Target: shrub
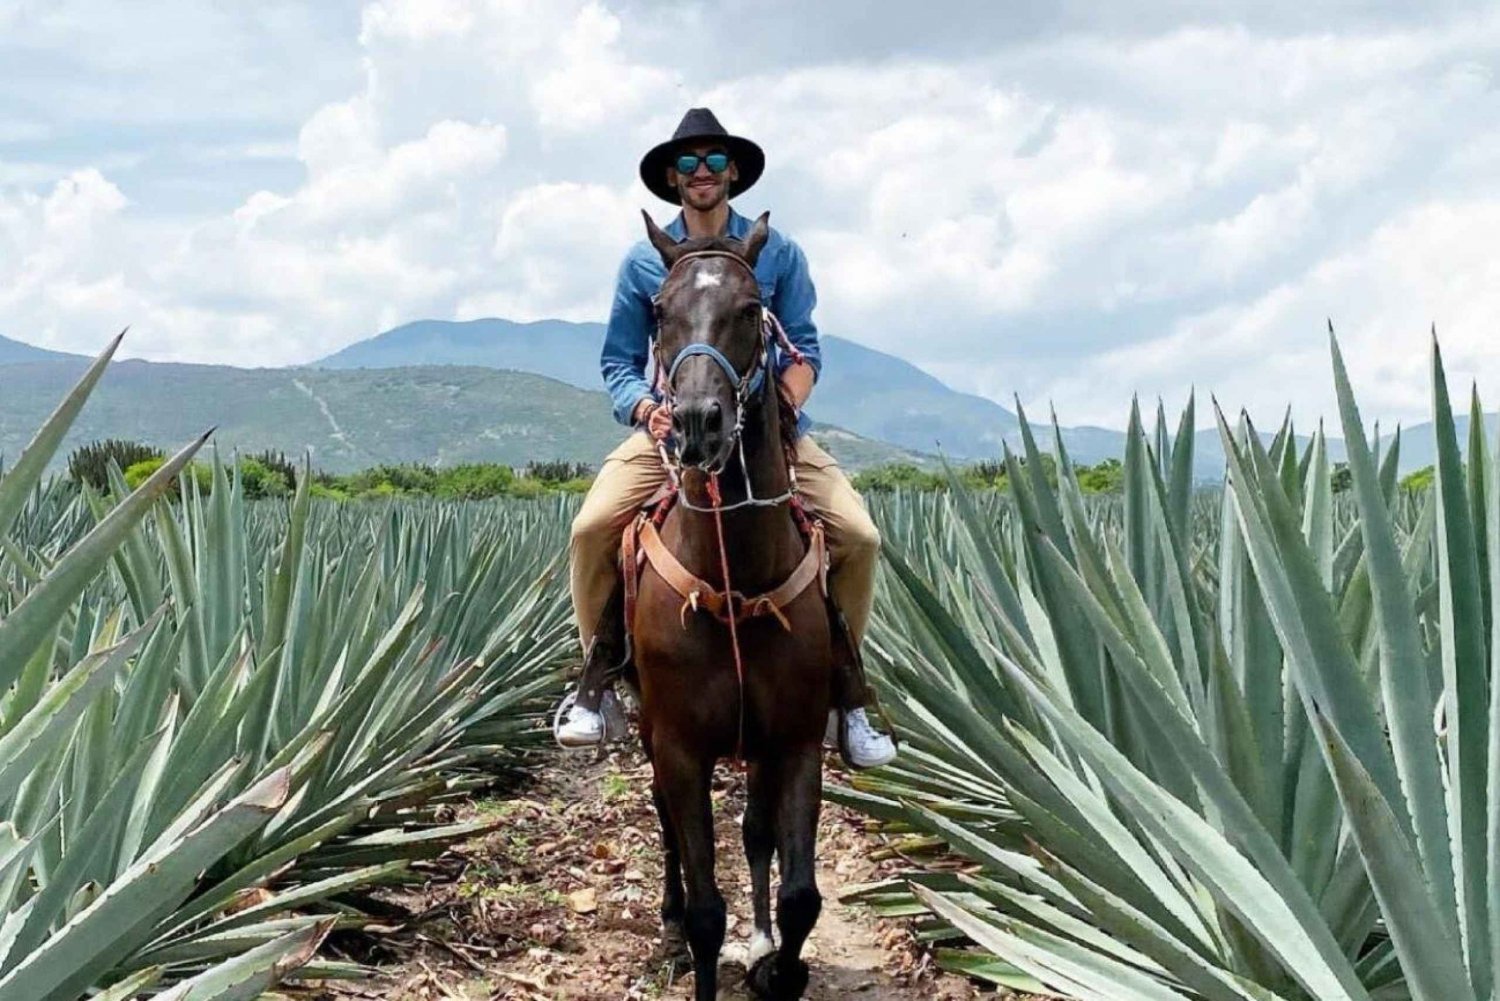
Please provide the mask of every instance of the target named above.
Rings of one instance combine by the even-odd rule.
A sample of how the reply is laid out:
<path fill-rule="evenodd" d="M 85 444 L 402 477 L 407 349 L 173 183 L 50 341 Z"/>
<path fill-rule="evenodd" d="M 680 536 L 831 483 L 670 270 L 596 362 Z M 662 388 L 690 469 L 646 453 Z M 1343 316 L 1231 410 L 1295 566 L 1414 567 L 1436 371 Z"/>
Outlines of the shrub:
<path fill-rule="evenodd" d="M 281 470 L 269 467 L 256 457 L 246 457 L 239 460 L 237 465 L 244 489 L 244 496 L 248 499 L 255 499 L 285 496 L 292 492 L 294 481 Z"/>
<path fill-rule="evenodd" d="M 508 491 L 509 495 L 518 498 L 529 499 L 542 496 L 547 490 L 547 485 L 538 479 L 523 477 L 514 481 Z"/>
<path fill-rule="evenodd" d="M 132 490 L 136 489 L 165 463 L 165 458 L 159 456 L 138 461 L 123 471 L 127 486 Z M 212 471 L 206 464 L 194 462 L 183 469 L 183 475 L 192 475 L 200 493 L 206 495 L 210 493 L 212 488 Z M 180 497 L 180 487 L 175 481 L 167 493 L 174 498 Z"/>
<path fill-rule="evenodd" d="M 438 484 L 438 473 L 434 467 L 418 464 L 378 465 L 355 473 L 343 479 L 349 492 L 359 495 L 378 490 L 383 496 L 405 493 L 432 494 Z"/>
<path fill-rule="evenodd" d="M 1124 480 L 1124 468 L 1120 460 L 1111 458 L 1092 466 L 1082 466 L 1075 469 L 1076 479 L 1084 493 L 1119 493 L 1123 490 Z"/>
<path fill-rule="evenodd" d="M 1400 485 L 1403 489 L 1411 491 L 1420 491 L 1425 490 L 1432 486 L 1434 479 L 1434 467 L 1430 465 L 1412 472 L 1400 480 Z"/>
<path fill-rule="evenodd" d="M 281 475 L 284 482 L 289 490 L 295 490 L 297 483 L 297 467 L 283 452 L 266 449 L 249 457 L 268 469 Z"/>
<path fill-rule="evenodd" d="M 928 490 L 940 490 L 945 488 L 946 480 L 943 474 L 925 471 L 910 463 L 894 463 L 861 471 L 853 479 L 854 487 L 861 492 L 882 493 L 903 489 Z"/>
<path fill-rule="evenodd" d="M 111 460 L 123 471 L 140 462 L 151 459 L 164 460 L 165 456 L 161 450 L 143 443 L 124 439 L 107 439 L 95 441 L 77 448 L 69 456 L 67 462 L 68 476 L 76 482 L 85 483 L 97 490 L 106 490 L 108 486 L 107 470 Z"/>
<path fill-rule="evenodd" d="M 441 497 L 457 499 L 485 499 L 503 495 L 508 491 L 515 479 L 513 472 L 508 466 L 489 463 L 471 463 L 456 466 L 438 471 L 435 493 Z"/>
<path fill-rule="evenodd" d="M 591 478 L 593 472 L 592 468 L 586 464 L 556 460 L 551 461 L 533 461 L 528 463 L 523 471 L 523 476 L 539 480 L 549 484 L 561 484 L 570 480 Z"/>

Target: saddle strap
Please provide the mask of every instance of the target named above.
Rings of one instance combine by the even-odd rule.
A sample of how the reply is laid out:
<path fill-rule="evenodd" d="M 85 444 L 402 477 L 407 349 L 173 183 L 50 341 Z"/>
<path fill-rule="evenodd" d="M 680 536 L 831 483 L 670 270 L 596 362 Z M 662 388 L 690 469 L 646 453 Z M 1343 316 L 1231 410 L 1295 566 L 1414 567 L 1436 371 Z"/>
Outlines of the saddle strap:
<path fill-rule="evenodd" d="M 827 563 L 822 521 L 813 521 L 809 547 L 796 568 L 777 588 L 756 596 L 746 596 L 738 592 L 721 592 L 686 569 L 666 545 L 652 522 L 644 519 L 632 535 L 637 535 L 641 551 L 646 560 L 672 589 L 684 599 L 683 613 L 684 623 L 688 609 L 707 611 L 726 623 L 732 614 L 736 622 L 762 616 L 774 616 L 789 631 L 791 626 L 782 611 L 816 581 L 825 598 L 827 593 L 826 571 Z"/>
<path fill-rule="evenodd" d="M 621 550 L 621 558 L 624 587 L 624 621 L 626 633 L 634 633 L 634 615 L 639 589 L 639 574 L 640 566 L 638 548 L 638 541 L 642 526 L 650 523 L 650 516 L 643 510 L 623 534 Z"/>

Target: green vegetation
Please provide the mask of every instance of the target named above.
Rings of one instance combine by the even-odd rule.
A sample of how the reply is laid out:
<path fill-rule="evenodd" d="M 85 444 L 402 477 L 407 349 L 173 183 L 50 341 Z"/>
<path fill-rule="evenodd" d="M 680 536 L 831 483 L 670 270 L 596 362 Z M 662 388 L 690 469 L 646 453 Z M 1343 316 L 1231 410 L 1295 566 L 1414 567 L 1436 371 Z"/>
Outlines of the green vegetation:
<path fill-rule="evenodd" d="M 854 486 L 865 494 L 882 494 L 906 490 L 917 491 L 946 491 L 952 481 L 948 473 L 941 470 L 928 470 L 909 463 L 892 463 L 863 470 L 853 477 Z M 1119 493 L 1124 486 L 1123 465 L 1118 459 L 1106 459 L 1095 465 L 1074 466 L 1075 477 L 1084 494 Z M 988 461 L 960 467 L 954 471 L 954 477 L 968 490 L 1010 492 L 1009 472 L 1005 463 Z M 1051 453 L 1039 453 L 1035 460 L 1043 470 L 1048 485 L 1055 488 L 1057 481 L 1057 461 Z M 1010 461 L 1019 469 L 1026 469 L 1026 460 L 1012 457 Z"/>
<path fill-rule="evenodd" d="M 466 463 L 441 468 L 423 464 L 379 465 L 341 476 L 314 470 L 310 489 L 313 497 L 339 501 L 407 497 L 428 497 L 446 500 L 485 500 L 504 497 L 535 498 L 554 493 L 585 493 L 592 482 L 592 468 L 582 463 L 559 461 L 530 462 L 519 474 L 509 466 L 493 463 Z M 113 439 L 81 448 L 69 458 L 70 480 L 85 482 L 98 491 L 109 488 L 109 464 L 112 460 L 123 472 L 125 486 L 135 490 L 167 462 L 161 449 L 141 443 Z M 292 496 L 299 477 L 283 454 L 269 451 L 235 458 L 227 468 L 247 500 Z M 209 495 L 214 487 L 210 464 L 197 460 L 184 468 L 183 475 L 192 477 L 198 494 Z M 178 497 L 179 485 L 175 480 L 166 488 L 169 496 Z"/>
<path fill-rule="evenodd" d="M 76 482 L 86 483 L 98 491 L 107 489 L 109 482 L 109 470 L 111 463 L 122 471 L 139 463 L 154 459 L 164 461 L 166 454 L 159 449 L 139 442 L 122 439 L 107 439 L 80 446 L 69 455 L 67 461 L 67 470 L 69 478 Z"/>
<path fill-rule="evenodd" d="M 1435 470 L 1433 466 L 1429 465 L 1414 471 L 1401 479 L 1400 484 L 1403 490 L 1421 492 L 1432 487 L 1435 476 Z"/>
<path fill-rule="evenodd" d="M 481 500 L 504 497 L 535 498 L 556 492 L 573 493 L 586 491 L 591 482 L 590 470 L 585 466 L 569 463 L 531 464 L 519 476 L 508 466 L 489 463 L 467 463 L 443 468 L 415 464 L 378 466 L 343 476 L 315 473 L 315 491 L 318 495 L 338 500 L 425 496 L 451 500 Z M 563 479 L 554 476 L 560 470 L 567 474 Z"/>
<path fill-rule="evenodd" d="M 0 483 L 0 1001 L 123 1000 L 143 995 L 212 1001 L 255 997 L 310 960 L 329 931 L 376 925 L 362 909 L 368 886 L 424 881 L 408 865 L 495 826 L 495 821 L 451 822 L 453 802 L 488 784 L 546 737 L 542 722 L 558 688 L 558 668 L 575 643 L 556 561 L 566 543 L 565 504 L 456 504 L 431 498 L 380 506 L 319 503 L 306 476 L 288 502 L 255 503 L 249 483 L 282 484 L 282 473 L 255 459 L 227 468 L 216 456 L 182 481 L 204 439 L 198 437 L 129 490 L 115 462 L 101 488 L 41 477 L 113 353 L 113 347 L 89 370 Z M 316 976 L 358 974 L 347 962 L 311 962 Z M 189 485 L 179 504 L 157 503 L 172 484 Z"/>
<path fill-rule="evenodd" d="M 1193 404 L 1174 433 L 1162 422 L 1150 433 L 1132 413 L 1120 495 L 1086 498 L 1076 477 L 1013 476 L 1010 496 L 961 489 L 875 498 L 888 559 L 868 658 L 907 748 L 894 764 L 832 794 L 885 823 L 902 857 L 934 861 L 862 894 L 881 913 L 924 911 L 923 937 L 957 946 L 938 951 L 942 963 L 1027 992 L 1134 1001 L 1484 1001 L 1496 995 L 1500 871 L 1500 688 L 1492 674 L 1500 606 L 1500 462 L 1474 399 L 1466 437 L 1459 434 L 1436 348 L 1431 365 L 1437 462 L 1423 494 L 1397 488 L 1401 439 L 1370 445 L 1336 347 L 1333 364 L 1349 470 L 1343 495 L 1321 429 L 1303 449 L 1288 424 L 1265 446 L 1247 418 L 1217 421 L 1230 468 L 1224 491 L 1193 491 Z M 1059 465 L 1070 468 L 1057 433 Z"/>

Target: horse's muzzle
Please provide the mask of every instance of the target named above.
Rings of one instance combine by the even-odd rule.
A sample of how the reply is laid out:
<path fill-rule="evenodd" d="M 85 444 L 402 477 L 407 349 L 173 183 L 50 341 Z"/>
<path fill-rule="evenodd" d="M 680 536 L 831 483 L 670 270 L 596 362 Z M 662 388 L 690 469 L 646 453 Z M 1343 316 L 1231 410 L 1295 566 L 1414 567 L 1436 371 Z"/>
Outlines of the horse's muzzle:
<path fill-rule="evenodd" d="M 710 464 L 719 465 L 728 444 L 725 426 L 724 410 L 719 401 L 711 398 L 681 401 L 673 407 L 672 416 L 674 432 L 680 446 L 680 459 L 684 464 L 697 466 Z"/>

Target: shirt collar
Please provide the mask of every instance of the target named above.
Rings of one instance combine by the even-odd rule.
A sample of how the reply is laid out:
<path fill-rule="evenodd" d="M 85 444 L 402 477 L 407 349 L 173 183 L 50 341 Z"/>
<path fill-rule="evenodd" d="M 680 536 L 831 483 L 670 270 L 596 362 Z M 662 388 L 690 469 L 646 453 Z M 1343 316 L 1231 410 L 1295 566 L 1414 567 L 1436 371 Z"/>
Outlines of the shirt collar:
<path fill-rule="evenodd" d="M 750 220 L 738 213 L 731 207 L 729 211 L 725 235 L 734 239 L 743 239 L 752 226 Z M 685 221 L 680 211 L 664 228 L 665 232 L 677 242 L 682 242 L 687 236 Z"/>

